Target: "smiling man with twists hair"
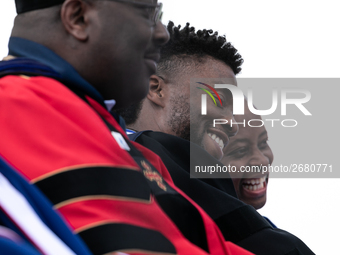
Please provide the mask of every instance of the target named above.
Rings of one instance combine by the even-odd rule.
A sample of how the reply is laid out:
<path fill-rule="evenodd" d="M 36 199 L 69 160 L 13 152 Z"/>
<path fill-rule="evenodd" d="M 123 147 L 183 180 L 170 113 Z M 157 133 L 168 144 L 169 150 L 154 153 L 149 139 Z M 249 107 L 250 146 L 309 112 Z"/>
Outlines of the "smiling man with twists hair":
<path fill-rule="evenodd" d="M 152 75 L 150 79 L 150 90 L 146 98 L 140 103 L 119 111 L 127 121 L 131 139 L 150 149 L 159 155 L 167 167 L 175 184 L 204 209 L 218 225 L 224 236 L 225 240 L 234 242 L 256 254 L 271 255 L 314 254 L 301 240 L 289 233 L 280 229 L 275 229 L 251 206 L 245 204 L 236 198 L 236 194 L 231 179 L 198 179 L 190 178 L 190 162 L 196 166 L 224 166 L 216 159 L 221 159 L 226 150 L 229 138 L 235 135 L 238 129 L 227 124 L 212 126 L 212 119 L 226 119 L 235 122 L 232 112 L 232 99 L 227 89 L 215 89 L 222 102 L 221 106 L 216 107 L 211 99 L 207 101 L 208 113 L 205 117 L 201 115 L 200 95 L 202 91 L 195 87 L 204 88 L 204 85 L 195 83 L 192 94 L 190 79 L 208 78 L 207 83 L 212 86 L 217 83 L 226 83 L 237 85 L 235 77 L 240 71 L 243 60 L 234 47 L 225 38 L 212 30 L 196 30 L 187 23 L 185 27 L 175 26 L 173 22 L 169 22 L 167 28 L 170 35 L 170 40 L 161 50 L 161 57 L 156 75 Z"/>

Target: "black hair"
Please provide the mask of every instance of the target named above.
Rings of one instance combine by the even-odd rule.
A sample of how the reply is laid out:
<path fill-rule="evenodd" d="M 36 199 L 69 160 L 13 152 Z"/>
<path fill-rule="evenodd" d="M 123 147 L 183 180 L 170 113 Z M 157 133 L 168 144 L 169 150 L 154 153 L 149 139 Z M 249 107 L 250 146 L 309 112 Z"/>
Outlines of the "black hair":
<path fill-rule="evenodd" d="M 181 29 L 181 25 L 175 26 L 173 22 L 169 21 L 167 28 L 170 35 L 170 39 L 168 43 L 161 48 L 161 58 L 158 64 L 158 69 L 157 73 L 162 73 L 164 72 L 169 74 L 180 69 L 181 63 L 185 63 L 188 58 L 196 58 L 197 62 L 200 62 L 203 58 L 208 56 L 222 61 L 232 69 L 235 75 L 241 71 L 241 67 L 243 60 L 236 48 L 232 46 L 230 42 L 227 42 L 225 36 L 219 36 L 217 31 L 214 31 L 210 29 L 206 29 L 195 31 L 195 28 L 190 26 L 190 23 L 186 23 L 185 27 Z"/>
<path fill-rule="evenodd" d="M 161 48 L 161 58 L 158 64 L 157 70 L 157 74 L 169 74 L 170 77 L 175 72 L 181 71 L 185 68 L 195 68 L 201 64 L 202 60 L 206 57 L 211 57 L 222 61 L 232 69 L 235 75 L 241 71 L 241 67 L 243 60 L 241 56 L 233 46 L 226 40 L 225 36 L 219 36 L 218 33 L 210 29 L 199 30 L 196 32 L 194 27 L 190 27 L 190 23 L 186 23 L 185 27 L 181 29 L 180 24 L 176 27 L 172 21 L 168 22 L 167 29 L 170 35 L 170 39 L 168 43 Z M 125 120 L 127 125 L 132 124 L 137 120 L 142 107 L 142 101 L 141 103 L 135 104 L 123 109 L 115 109 L 114 111 L 122 116 Z M 187 60 L 191 60 L 189 64 Z"/>

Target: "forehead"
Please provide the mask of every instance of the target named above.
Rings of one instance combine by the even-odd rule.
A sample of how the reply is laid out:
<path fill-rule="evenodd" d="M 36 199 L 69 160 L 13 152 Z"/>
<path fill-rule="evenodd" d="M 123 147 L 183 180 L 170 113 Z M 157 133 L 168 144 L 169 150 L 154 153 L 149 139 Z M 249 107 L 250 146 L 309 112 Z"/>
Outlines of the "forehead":
<path fill-rule="evenodd" d="M 203 59 L 203 62 L 200 62 L 195 71 L 195 76 L 205 78 L 211 78 L 213 82 L 221 82 L 221 78 L 234 79 L 235 79 L 235 75 L 231 68 L 223 62 L 219 60 L 214 59 L 210 57 L 208 57 Z"/>
<path fill-rule="evenodd" d="M 219 60 L 214 59 L 210 57 L 205 57 L 201 59 L 197 59 L 195 57 L 191 58 L 186 58 L 184 63 L 182 62 L 179 69 L 177 70 L 176 74 L 172 76 L 176 79 L 175 83 L 188 86 L 196 82 L 202 82 L 214 87 L 214 84 L 228 84 L 237 85 L 237 83 L 235 75 L 231 68 L 223 62 Z"/>
<path fill-rule="evenodd" d="M 231 68 L 222 61 L 210 58 L 207 58 L 195 71 L 193 76 L 197 77 L 199 81 L 207 84 L 214 88 L 216 84 L 228 84 L 237 86 L 237 83 L 235 75 Z M 222 94 L 228 98 L 228 103 L 232 103 L 232 98 L 231 93 L 229 89 L 224 89 L 216 88 L 216 91 L 220 94 Z M 191 84 L 195 85 L 196 78 L 191 79 Z"/>
<path fill-rule="evenodd" d="M 182 80 L 185 79 L 187 80 L 193 78 L 206 78 L 215 79 L 218 81 L 219 78 L 230 78 L 235 79 L 235 75 L 231 68 L 221 60 L 218 60 L 208 56 L 206 57 L 202 57 L 183 55 L 185 56 L 181 56 L 175 57 L 170 61 L 168 62 L 172 64 L 171 69 L 172 73 L 171 76 L 180 77 Z"/>

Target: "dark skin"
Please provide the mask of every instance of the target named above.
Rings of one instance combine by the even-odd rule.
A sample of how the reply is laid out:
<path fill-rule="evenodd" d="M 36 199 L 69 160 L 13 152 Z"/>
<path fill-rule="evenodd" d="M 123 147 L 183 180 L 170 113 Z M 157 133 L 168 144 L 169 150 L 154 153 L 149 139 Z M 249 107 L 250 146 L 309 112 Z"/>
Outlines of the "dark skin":
<path fill-rule="evenodd" d="M 268 135 L 264 126 L 260 127 L 249 127 L 247 122 L 252 119 L 261 119 L 261 117 L 250 112 L 246 103 L 245 106 L 245 115 L 235 115 L 236 122 L 243 122 L 244 119 L 247 125 L 239 124 L 239 131 L 237 135 L 231 138 L 226 150 L 225 154 L 221 162 L 226 165 L 236 166 L 239 171 L 242 166 L 267 166 L 272 164 L 273 160 L 273 154 L 267 142 L 268 140 Z M 264 173 L 235 173 L 231 172 L 230 174 L 237 194 L 240 200 L 252 206 L 256 209 L 262 208 L 266 204 L 268 178 L 268 174 Z M 259 123 L 254 123 L 251 125 L 259 125 Z"/>
<path fill-rule="evenodd" d="M 216 83 L 223 83 L 227 79 L 229 83 L 236 85 L 236 80 L 233 71 L 224 62 L 206 56 L 199 66 L 193 70 L 185 69 L 177 73 L 172 74 L 171 78 L 163 74 L 152 76 L 150 80 L 150 91 L 143 103 L 141 112 L 136 122 L 128 127 L 137 130 L 150 130 L 162 132 L 188 139 L 204 148 L 212 155 L 219 160 L 222 157 L 224 148 L 221 149 L 216 140 L 213 140 L 209 134 L 214 134 L 220 137 L 223 141 L 223 147 L 228 143 L 229 137 L 234 135 L 237 131 L 237 124 L 232 128 L 228 125 L 219 125 L 212 127 L 214 117 L 229 120 L 233 119 L 232 110 L 232 102 L 229 95 L 225 89 L 217 90 L 224 102 L 223 107 L 216 107 L 211 98 L 208 98 L 207 103 L 208 112 L 206 116 L 202 116 L 200 112 L 202 91 L 195 87 L 203 87 L 203 85 L 196 84 L 192 90 L 194 94 L 190 95 L 190 78 L 214 78 Z M 195 130 L 190 131 L 190 121 Z M 215 86 L 211 80 L 209 85 Z M 190 59 L 187 65 L 191 65 Z M 190 113 L 190 102 L 192 110 Z"/>
<path fill-rule="evenodd" d="M 154 27 L 150 21 L 147 10 L 129 4 L 111 1 L 97 1 L 67 0 L 61 5 L 22 14 L 16 17 L 12 35 L 37 42 L 49 48 L 71 64 L 78 72 L 84 78 L 94 86 L 102 95 L 106 99 L 116 99 L 118 108 L 142 100 L 148 92 L 150 76 L 156 71 L 156 64 L 159 58 L 159 48 L 168 41 L 169 37 L 165 28 L 159 21 Z M 151 0 L 141 2 L 154 3 Z"/>

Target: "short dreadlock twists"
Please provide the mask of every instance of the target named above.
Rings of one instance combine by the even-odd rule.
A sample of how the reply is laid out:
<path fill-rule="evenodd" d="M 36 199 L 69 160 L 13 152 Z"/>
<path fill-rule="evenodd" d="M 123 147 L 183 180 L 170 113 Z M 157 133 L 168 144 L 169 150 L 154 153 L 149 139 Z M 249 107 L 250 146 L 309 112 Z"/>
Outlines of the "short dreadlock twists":
<path fill-rule="evenodd" d="M 226 40 L 225 36 L 218 36 L 218 32 L 214 32 L 213 30 L 198 30 L 196 33 L 194 27 L 190 27 L 189 22 L 182 30 L 180 25 L 176 27 L 172 21 L 170 21 L 167 27 L 170 37 L 169 42 L 161 48 L 161 58 L 158 64 L 157 71 L 157 75 L 168 74 L 168 79 L 176 73 L 184 70 L 189 71 L 190 69 L 194 70 L 199 67 L 207 56 L 220 60 L 230 67 L 236 76 L 241 70 L 240 66 L 244 63 L 241 55 L 237 53 L 237 50 L 228 42 Z M 115 112 L 119 113 L 125 120 L 127 125 L 135 123 L 141 111 L 143 101 L 122 109 L 116 109 Z"/>
<path fill-rule="evenodd" d="M 199 60 L 205 57 L 209 56 L 222 61 L 232 69 L 235 75 L 241 71 L 241 67 L 243 60 L 241 56 L 233 46 L 226 40 L 225 36 L 219 36 L 217 31 L 215 32 L 210 29 L 198 30 L 196 33 L 194 27 L 190 27 L 190 23 L 186 23 L 185 27 L 181 29 L 181 25 L 175 26 L 173 22 L 169 21 L 167 28 L 170 35 L 170 39 L 168 43 L 161 48 L 161 59 L 158 65 L 158 74 L 163 72 L 170 73 L 176 70 L 176 66 L 178 69 L 178 63 L 173 63 L 175 59 L 179 60 L 194 56 Z"/>

